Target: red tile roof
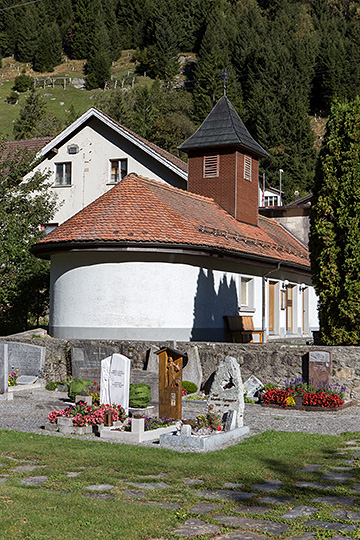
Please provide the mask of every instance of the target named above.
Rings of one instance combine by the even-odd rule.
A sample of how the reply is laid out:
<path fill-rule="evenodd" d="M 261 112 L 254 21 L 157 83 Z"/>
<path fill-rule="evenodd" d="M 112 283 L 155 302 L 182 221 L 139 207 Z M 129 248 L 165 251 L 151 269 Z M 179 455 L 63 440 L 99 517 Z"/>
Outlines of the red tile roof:
<path fill-rule="evenodd" d="M 35 153 L 47 145 L 54 137 L 43 137 L 39 138 L 35 138 L 19 140 L 11 141 L 4 142 L 4 150 L 2 153 L 2 159 L 10 155 L 14 155 L 20 151 L 27 150 L 31 153 Z"/>
<path fill-rule="evenodd" d="M 57 247 L 63 249 L 70 249 L 75 245 L 88 248 L 92 244 L 120 244 L 163 245 L 221 251 L 229 254 L 242 255 L 299 265 L 309 270 L 309 253 L 306 247 L 276 221 L 259 216 L 259 226 L 254 226 L 238 221 L 211 199 L 181 190 L 157 181 L 131 174 L 117 185 L 64 223 L 41 240 L 34 247 L 34 252 L 44 254 L 49 253 Z"/>

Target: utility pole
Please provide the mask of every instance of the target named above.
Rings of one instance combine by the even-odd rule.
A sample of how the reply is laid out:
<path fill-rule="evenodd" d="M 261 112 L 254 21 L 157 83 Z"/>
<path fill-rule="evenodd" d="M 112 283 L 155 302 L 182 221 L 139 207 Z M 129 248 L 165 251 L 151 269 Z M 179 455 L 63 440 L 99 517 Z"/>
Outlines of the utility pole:
<path fill-rule="evenodd" d="M 280 202 L 279 206 L 282 206 L 282 173 L 284 172 L 283 169 L 279 169 L 280 177 L 280 193 L 279 202 Z"/>

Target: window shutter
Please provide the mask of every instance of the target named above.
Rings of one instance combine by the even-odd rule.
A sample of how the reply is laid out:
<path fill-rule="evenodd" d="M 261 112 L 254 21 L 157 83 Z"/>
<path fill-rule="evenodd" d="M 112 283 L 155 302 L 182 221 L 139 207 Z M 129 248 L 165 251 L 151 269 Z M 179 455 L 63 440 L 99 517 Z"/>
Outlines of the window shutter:
<path fill-rule="evenodd" d="M 251 157 L 247 156 L 244 156 L 244 179 L 250 181 L 251 181 L 252 171 L 252 162 Z"/>
<path fill-rule="evenodd" d="M 203 174 L 204 178 L 218 177 L 219 175 L 219 155 L 214 155 L 216 156 L 204 156 L 204 172 Z"/>

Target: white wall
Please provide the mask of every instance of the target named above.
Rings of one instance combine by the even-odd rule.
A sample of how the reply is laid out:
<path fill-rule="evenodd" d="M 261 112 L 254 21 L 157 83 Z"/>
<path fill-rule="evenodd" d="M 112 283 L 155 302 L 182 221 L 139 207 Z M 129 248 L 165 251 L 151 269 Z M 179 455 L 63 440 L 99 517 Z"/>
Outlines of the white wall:
<path fill-rule="evenodd" d="M 89 124 L 85 126 L 57 149 L 57 153 L 49 155 L 35 170 L 50 171 L 51 190 L 55 192 L 58 198 L 59 207 L 53 219 L 54 223 L 60 224 L 96 199 L 114 186 L 110 176 L 111 169 L 110 164 L 110 159 L 128 159 L 128 173 L 135 172 L 140 175 L 168 183 L 177 187 L 186 188 L 186 181 L 181 178 L 131 143 L 102 124 L 94 118 Z M 55 164 L 66 162 L 72 162 L 72 185 L 55 186 Z M 76 154 L 68 154 L 68 148 L 70 144 L 77 144 L 80 151 Z"/>
<path fill-rule="evenodd" d="M 50 330 L 55 337 L 74 338 L 145 340 L 191 340 L 222 341 L 228 338 L 222 315 L 234 315 L 239 313 L 241 276 L 253 276 L 242 266 L 233 264 L 230 272 L 223 269 L 225 263 L 216 263 L 207 258 L 184 256 L 173 256 L 170 264 L 168 255 L 144 255 L 142 262 L 137 256 L 124 253 L 76 253 L 57 254 L 52 256 Z M 244 315 L 252 315 L 255 329 L 262 329 L 262 276 L 254 276 L 253 306 L 250 311 L 240 311 Z M 204 268 L 205 263 L 212 265 L 210 269 Z M 284 320 L 279 324 L 284 328 Z"/>

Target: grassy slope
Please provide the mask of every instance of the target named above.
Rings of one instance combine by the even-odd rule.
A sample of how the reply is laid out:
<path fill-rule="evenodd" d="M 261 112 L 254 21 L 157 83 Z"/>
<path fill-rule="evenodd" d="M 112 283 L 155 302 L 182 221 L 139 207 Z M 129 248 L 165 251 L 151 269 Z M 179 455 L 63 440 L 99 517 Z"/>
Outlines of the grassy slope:
<path fill-rule="evenodd" d="M 126 540 L 141 540 L 166 535 L 189 517 L 197 517 L 189 513 L 190 507 L 202 500 L 193 494 L 200 489 L 214 489 L 223 487 L 226 482 L 244 482 L 244 490 L 250 490 L 252 484 L 269 479 L 281 479 L 284 484 L 279 495 L 297 495 L 302 503 L 307 501 L 300 489 L 294 487 L 295 480 L 304 480 L 304 474 L 298 470 L 309 462 L 330 465 L 329 457 L 345 437 L 311 435 L 299 433 L 268 432 L 246 440 L 241 444 L 224 450 L 206 454 L 180 453 L 158 448 L 146 448 L 101 442 L 92 442 L 48 436 L 40 436 L 0 430 L 0 460 L 7 466 L 1 468 L 1 473 L 10 475 L 7 482 L 0 485 L 0 511 L 1 517 L 0 538 L 58 539 L 67 540 L 81 537 Z M 182 508 L 177 512 L 153 505 L 131 503 L 124 492 L 123 480 L 140 481 L 138 475 L 166 473 L 166 477 L 160 480 L 170 484 L 168 489 L 146 491 L 146 500 L 179 503 Z M 85 485 L 107 483 L 117 486 L 112 492 L 116 497 L 111 500 L 94 499 L 86 497 L 84 490 Z M 46 466 L 31 473 L 15 473 L 10 470 L 19 463 L 9 460 L 7 456 L 38 461 Z M 40 487 L 22 486 L 19 478 L 30 475 L 48 475 L 48 481 Z M 205 483 L 201 486 L 185 486 L 182 479 L 187 477 L 203 479 Z M 281 504 L 268 515 L 276 522 L 285 510 Z M 66 472 L 78 471 L 85 467 L 77 478 L 68 478 Z M 238 504 L 228 501 L 223 508 L 225 512 L 234 508 Z M 336 492 L 346 495 L 346 486 L 336 487 Z"/>
<path fill-rule="evenodd" d="M 59 77 L 70 76 L 72 79 L 76 77 L 84 78 L 83 69 L 84 62 L 80 60 L 76 60 L 67 61 L 55 68 L 54 72 L 41 74 L 37 73 L 30 69 L 28 65 L 19 63 L 10 58 L 5 58 L 2 63 L 3 67 L 0 70 L 0 138 L 7 140 L 13 140 L 12 124 L 18 116 L 21 105 L 26 98 L 27 93 L 21 93 L 19 96 L 19 103 L 16 105 L 10 105 L 6 103 L 6 97 L 10 94 L 15 77 L 20 74 L 24 67 L 27 74 L 40 79 L 47 77 Z M 40 95 L 49 94 L 52 96 L 44 98 L 49 111 L 61 120 L 64 121 L 66 117 L 66 112 L 73 103 L 76 113 L 81 114 L 94 104 L 93 96 L 101 90 L 88 91 L 81 89 L 77 89 L 70 84 L 67 84 L 66 90 L 63 89 L 62 82 L 58 81 L 54 88 L 48 85 L 45 89 L 42 87 L 37 89 Z M 132 51 L 124 51 L 121 57 L 112 67 L 112 75 L 120 80 L 130 72 L 130 77 L 126 82 L 131 82 L 131 74 L 134 70 L 134 65 L 131 61 Z M 60 106 L 60 102 L 65 103 Z"/>

